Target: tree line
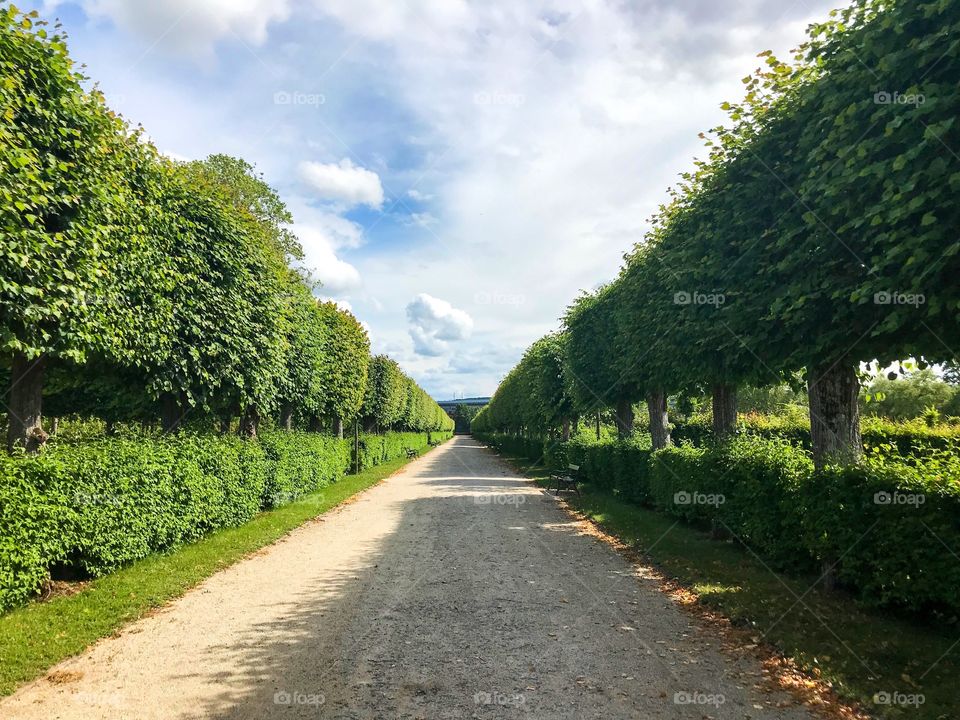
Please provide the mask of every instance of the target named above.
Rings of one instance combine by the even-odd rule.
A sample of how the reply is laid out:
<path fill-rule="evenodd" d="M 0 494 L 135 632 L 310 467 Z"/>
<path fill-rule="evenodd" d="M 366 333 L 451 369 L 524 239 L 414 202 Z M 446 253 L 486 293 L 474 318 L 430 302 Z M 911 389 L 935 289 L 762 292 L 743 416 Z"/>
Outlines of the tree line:
<path fill-rule="evenodd" d="M 238 418 L 241 435 L 254 436 L 263 417 L 271 416 L 282 427 L 328 428 L 342 437 L 345 422 L 362 416 L 367 427 L 420 430 L 447 429 L 452 423 L 431 398 L 386 357 L 370 358 L 369 338 L 355 317 L 332 303 L 317 300 L 306 272 L 293 268 L 304 254 L 289 226 L 293 219 L 281 199 L 247 161 L 218 154 L 201 161 L 175 162 L 157 152 L 142 133 L 111 111 L 97 89 L 85 89 L 86 79 L 70 60 L 64 34 L 32 14 L 9 7 L 0 11 L 0 358 L 9 374 L 7 446 L 36 451 L 46 439 L 40 411 L 61 415 L 76 413 L 116 421 L 158 422 L 168 432 L 197 419 L 219 420 L 224 431 Z"/>
<path fill-rule="evenodd" d="M 960 184 L 960 43 L 960 3 L 895 0 L 859 0 L 809 28 L 809 37 L 788 63 L 762 52 L 763 68 L 745 79 L 745 100 L 724 106 L 731 121 L 704 134 L 708 153 L 670 194 L 670 201 L 659 209 L 644 240 L 631 250 L 616 280 L 575 300 L 564 315 L 562 332 L 536 342 L 505 380 L 474 428 L 511 431 L 551 429 L 602 408 L 613 408 L 620 434 L 632 432 L 634 403 L 646 402 L 654 449 L 670 444 L 667 394 L 691 390 L 712 393 L 715 435 L 729 435 L 737 421 L 737 387 L 768 385 L 800 371 L 806 376 L 815 464 L 858 461 L 861 451 L 858 400 L 860 362 L 876 360 L 884 367 L 906 357 L 918 358 L 920 367 L 956 359 L 960 345 L 960 203 L 956 202 Z"/>

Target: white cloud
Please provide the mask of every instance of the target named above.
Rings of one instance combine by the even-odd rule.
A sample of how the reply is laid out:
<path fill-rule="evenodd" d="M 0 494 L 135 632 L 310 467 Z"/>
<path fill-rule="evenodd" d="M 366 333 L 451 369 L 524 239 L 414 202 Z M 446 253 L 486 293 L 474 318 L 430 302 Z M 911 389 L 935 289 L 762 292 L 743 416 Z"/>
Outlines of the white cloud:
<path fill-rule="evenodd" d="M 415 189 L 411 189 L 407 191 L 407 196 L 416 201 L 421 202 L 426 202 L 432 199 L 433 195 L 426 194 L 419 191 Z"/>
<path fill-rule="evenodd" d="M 448 45 L 455 30 L 463 31 L 470 27 L 476 18 L 466 0 L 419 0 L 415 3 L 397 2 L 384 2 L 380 0 L 316 0 L 316 5 L 321 12 L 336 19 L 350 32 L 372 40 L 382 41 L 406 34 L 415 34 L 419 42 L 435 45 Z"/>
<path fill-rule="evenodd" d="M 299 197 L 285 198 L 286 204 L 292 215 L 297 226 L 304 225 L 317 229 L 325 235 L 332 246 L 336 249 L 348 248 L 353 249 L 361 246 L 365 241 L 363 229 L 359 224 L 341 215 L 324 208 L 313 207 L 306 198 Z"/>
<path fill-rule="evenodd" d="M 440 221 L 431 214 L 427 212 L 415 212 L 410 214 L 406 222 L 410 225 L 427 228 L 436 224 Z"/>
<path fill-rule="evenodd" d="M 210 57 L 217 42 L 222 38 L 237 39 L 255 46 L 262 44 L 267 38 L 269 25 L 274 22 L 286 20 L 290 14 L 289 0 L 166 0 L 160 2 L 137 0 L 83 0 L 83 8 L 93 18 L 108 18 L 121 29 L 143 37 L 170 50 L 198 58 Z"/>
<path fill-rule="evenodd" d="M 338 163 L 327 164 L 311 161 L 300 162 L 298 169 L 301 180 L 313 191 L 319 200 L 341 202 L 350 207 L 362 204 L 378 209 L 382 206 L 384 195 L 379 176 L 374 172 L 353 164 L 349 158 L 345 158 Z"/>
<path fill-rule="evenodd" d="M 335 244 L 324 230 L 313 226 L 296 224 L 291 228 L 299 238 L 304 251 L 303 266 L 310 271 L 312 277 L 321 283 L 321 289 L 324 294 L 336 295 L 359 287 L 361 282 L 359 273 L 355 267 L 337 257 Z"/>
<path fill-rule="evenodd" d="M 695 155 L 706 154 L 696 134 L 726 120 L 719 104 L 743 96 L 741 78 L 760 65 L 755 53 L 770 47 L 781 56 L 803 39 L 804 20 L 824 17 L 833 0 L 814 0 L 787 10 L 774 0 L 747 0 L 728 9 L 708 0 L 623 3 L 556 0 L 525 3 L 492 2 L 470 6 L 467 17 L 459 13 L 412 22 L 404 8 L 371 17 L 365 0 L 347 0 L 322 4 L 360 44 L 369 63 L 389 63 L 396 101 L 417 118 L 416 133 L 403 136 L 408 146 L 421 149 L 433 197 L 430 210 L 443 218 L 442 240 L 424 232 L 415 249 L 382 247 L 359 265 L 367 286 L 375 288 L 388 311 L 371 320 L 385 338 L 403 318 L 389 311 L 429 283 L 432 293 L 469 312 L 477 327 L 473 338 L 451 347 L 411 323 L 408 332 L 417 353 L 448 363 L 416 367 L 436 387 L 464 386 L 469 394 L 488 394 L 515 359 L 512 352 L 482 364 L 471 358 L 484 354 L 486 338 L 507 347 L 523 347 L 559 324 L 558 319 L 579 290 L 614 278 L 625 251 L 643 237 L 650 217 Z M 475 298 L 522 298 L 524 302 L 477 302 Z"/>
<path fill-rule="evenodd" d="M 433 357 L 443 355 L 449 348 L 449 343 L 467 339 L 473 328 L 473 320 L 465 311 L 455 308 L 451 303 L 421 292 L 407 306 L 406 310 L 410 336 L 413 341 L 415 351 L 419 354 Z"/>

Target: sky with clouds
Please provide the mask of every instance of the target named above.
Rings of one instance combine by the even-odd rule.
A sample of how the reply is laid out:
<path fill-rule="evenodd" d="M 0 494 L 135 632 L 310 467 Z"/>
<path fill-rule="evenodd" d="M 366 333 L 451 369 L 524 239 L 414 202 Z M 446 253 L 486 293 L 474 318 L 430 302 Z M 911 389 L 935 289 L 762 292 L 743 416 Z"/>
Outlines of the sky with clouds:
<path fill-rule="evenodd" d="M 436 398 L 489 394 L 530 343 L 553 328 L 574 296 L 614 277 L 625 252 L 642 237 L 666 190 L 703 150 L 697 134 L 723 121 L 722 101 L 741 98 L 741 79 L 760 64 L 756 54 L 769 48 L 784 56 L 803 39 L 807 23 L 824 19 L 837 0 L 245 0 L 39 0 L 33 5 L 49 19 L 59 18 L 69 35 L 72 54 L 100 86 L 112 107 L 146 130 L 160 150 L 175 158 L 201 158 L 219 152 L 240 156 L 255 164 L 290 206 L 308 265 L 323 284 L 320 293 L 351 309 L 369 330 L 374 351 L 389 353 Z"/>

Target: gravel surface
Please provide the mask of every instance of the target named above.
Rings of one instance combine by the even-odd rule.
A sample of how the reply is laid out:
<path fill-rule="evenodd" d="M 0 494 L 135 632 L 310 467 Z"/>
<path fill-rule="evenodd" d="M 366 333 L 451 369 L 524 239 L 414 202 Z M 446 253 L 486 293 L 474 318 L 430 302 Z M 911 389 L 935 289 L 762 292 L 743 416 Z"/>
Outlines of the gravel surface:
<path fill-rule="evenodd" d="M 616 552 L 572 521 L 552 496 L 532 486 L 471 438 L 457 437 L 345 505 L 296 530 L 285 539 L 214 576 L 152 616 L 138 621 L 0 702 L 1 718 L 163 718 L 219 718 L 237 720 L 269 718 L 695 718 L 810 718 L 800 706 L 775 707 L 791 698 L 757 690 L 761 671 L 754 660 L 721 652 L 721 639 L 677 605 Z"/>

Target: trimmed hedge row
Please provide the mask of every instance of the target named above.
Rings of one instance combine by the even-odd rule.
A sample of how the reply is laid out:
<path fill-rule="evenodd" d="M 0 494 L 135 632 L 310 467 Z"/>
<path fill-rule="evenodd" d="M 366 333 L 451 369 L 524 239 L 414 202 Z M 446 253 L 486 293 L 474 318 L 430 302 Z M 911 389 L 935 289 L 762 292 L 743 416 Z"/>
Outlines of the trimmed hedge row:
<path fill-rule="evenodd" d="M 197 539 L 215 529 L 241 525 L 262 510 L 277 507 L 339 480 L 350 468 L 352 442 L 314 433 L 273 431 L 262 433 L 257 441 L 246 441 L 234 435 L 196 435 L 185 432 L 172 436 L 109 437 L 76 443 L 52 444 L 36 456 L 0 456 L 0 611 L 23 602 L 40 588 L 53 571 L 96 577 L 110 572 L 130 562 Z M 367 454 L 364 467 L 379 463 L 378 457 L 397 457 L 392 449 L 417 440 L 426 446 L 426 434 L 391 433 L 376 440 L 391 451 L 383 455 Z M 373 437 L 365 437 L 366 445 L 374 444 Z"/>
<path fill-rule="evenodd" d="M 519 435 L 492 433 L 475 433 L 475 438 L 496 448 L 499 453 L 504 455 L 527 458 L 534 462 L 542 462 L 549 447 L 549 443 L 540 438 L 532 438 Z"/>
<path fill-rule="evenodd" d="M 930 451 L 921 458 L 872 452 L 862 464 L 815 472 L 808 452 L 787 440 L 747 434 L 718 445 L 694 446 L 688 443 L 651 453 L 643 439 L 590 442 L 577 439 L 563 445 L 565 460 L 581 465 L 581 475 L 588 483 L 683 520 L 727 530 L 772 566 L 782 570 L 804 572 L 830 568 L 838 580 L 868 605 L 960 611 L 960 476 L 960 456 L 950 451 Z M 502 436 L 485 435 L 478 438 L 500 448 Z M 543 456 L 542 446 L 527 455 Z M 523 445 L 514 437 L 509 441 L 518 448 Z"/>
<path fill-rule="evenodd" d="M 900 455 L 914 455 L 927 452 L 931 449 L 942 449 L 960 446 L 960 425 L 945 425 L 929 426 L 922 421 L 897 422 L 877 417 L 866 416 L 861 418 L 861 435 L 864 446 L 868 449 L 889 445 L 894 446 Z M 755 414 L 745 414 L 738 419 L 738 426 L 742 432 L 769 438 L 782 438 L 806 449 L 811 447 L 809 419 Z M 699 446 L 713 441 L 712 420 L 708 417 L 696 416 L 683 421 L 674 421 L 672 435 L 676 442 L 688 441 Z"/>
<path fill-rule="evenodd" d="M 437 442 L 444 441 L 452 437 L 452 431 L 443 431 L 428 433 L 394 432 L 381 435 L 371 434 L 364 434 L 360 436 L 359 449 L 359 466 L 361 470 L 370 467 L 404 457 L 407 449 L 413 449 L 419 452 L 428 447 L 430 442 Z"/>
<path fill-rule="evenodd" d="M 580 475 L 594 484 L 633 502 L 645 503 L 649 501 L 649 479 L 647 475 L 648 463 L 651 452 L 649 436 L 639 435 L 629 439 L 614 439 L 603 441 L 576 439 L 567 443 L 566 463 L 578 465 Z"/>
<path fill-rule="evenodd" d="M 350 469 L 351 451 L 349 441 L 315 433 L 297 432 L 273 432 L 261 435 L 260 442 L 268 461 L 267 480 L 262 498 L 262 507 L 266 509 L 279 506 L 293 501 L 304 495 L 333 483 L 340 479 Z"/>

